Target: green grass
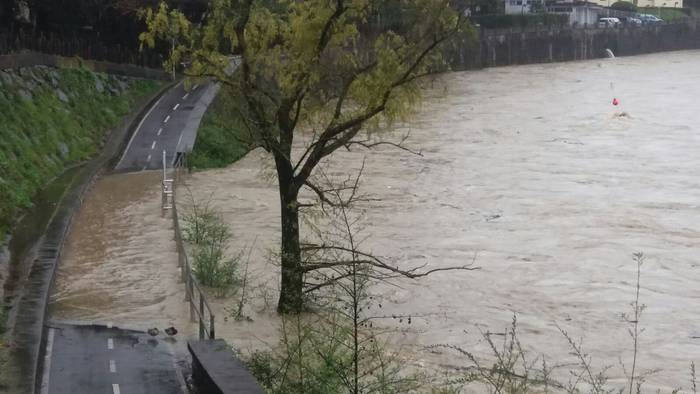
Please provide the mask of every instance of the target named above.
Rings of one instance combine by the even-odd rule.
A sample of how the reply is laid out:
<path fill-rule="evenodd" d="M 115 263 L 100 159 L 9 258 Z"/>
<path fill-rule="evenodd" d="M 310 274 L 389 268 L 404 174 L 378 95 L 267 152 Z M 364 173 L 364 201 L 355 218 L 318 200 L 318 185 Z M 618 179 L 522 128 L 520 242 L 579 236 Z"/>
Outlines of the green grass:
<path fill-rule="evenodd" d="M 116 125 L 132 108 L 138 98 L 156 90 L 161 85 L 158 81 L 129 79 L 127 91 L 117 95 L 110 94 L 107 90 L 101 93 L 95 89 L 95 73 L 82 69 L 59 69 L 58 88 L 70 97 L 70 101 L 66 103 L 58 99 L 55 89 L 47 86 L 38 87 L 33 90 L 31 100 L 23 100 L 19 93 L 22 88 L 16 84 L 4 84 L 0 89 L 0 173 L 0 234 L 4 234 L 10 227 L 20 211 L 31 206 L 33 196 L 50 180 L 62 172 L 67 166 L 87 160 L 99 151 L 107 130 Z"/>
<path fill-rule="evenodd" d="M 206 112 L 199 130 L 193 151 L 189 158 L 189 164 L 192 169 L 222 168 L 228 166 L 243 157 L 251 148 L 243 123 L 235 108 L 239 107 L 241 97 L 228 89 L 222 88 L 220 92 Z"/>

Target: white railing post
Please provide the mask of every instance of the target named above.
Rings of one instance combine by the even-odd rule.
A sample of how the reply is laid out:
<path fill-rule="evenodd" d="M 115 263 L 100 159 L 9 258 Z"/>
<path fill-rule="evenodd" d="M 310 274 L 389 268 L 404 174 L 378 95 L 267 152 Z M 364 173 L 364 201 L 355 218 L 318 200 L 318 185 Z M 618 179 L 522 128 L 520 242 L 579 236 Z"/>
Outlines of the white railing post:
<path fill-rule="evenodd" d="M 173 180 L 167 178 L 167 169 L 166 152 L 167 151 L 163 150 L 162 155 L 162 164 L 163 168 L 162 179 L 162 209 L 172 209 L 173 205 Z"/>

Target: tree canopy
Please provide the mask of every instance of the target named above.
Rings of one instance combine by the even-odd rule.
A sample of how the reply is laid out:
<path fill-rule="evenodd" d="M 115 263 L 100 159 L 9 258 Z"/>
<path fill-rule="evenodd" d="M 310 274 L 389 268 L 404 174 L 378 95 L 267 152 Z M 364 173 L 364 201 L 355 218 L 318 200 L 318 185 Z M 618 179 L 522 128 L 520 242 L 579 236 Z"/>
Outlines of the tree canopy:
<path fill-rule="evenodd" d="M 314 180 L 316 166 L 338 149 L 355 146 L 372 147 L 381 139 L 376 126 L 390 124 L 409 115 L 420 97 L 419 80 L 448 69 L 440 48 L 465 27 L 462 19 L 447 0 L 406 0 L 399 3 L 400 18 L 389 24 L 380 23 L 383 11 L 386 16 L 386 2 L 378 0 L 312 0 L 306 1 L 212 0 L 206 18 L 200 23 L 193 23 L 178 11 L 169 9 L 166 4 L 145 13 L 148 30 L 141 35 L 141 42 L 151 47 L 161 39 L 172 43 L 171 55 L 165 66 L 167 70 L 185 63 L 184 74 L 195 78 L 210 78 L 241 94 L 243 104 L 231 109 L 238 112 L 244 120 L 250 141 L 262 147 L 273 156 L 279 185 L 281 216 L 281 292 L 278 310 L 282 312 L 301 311 L 306 276 L 309 272 L 349 262 L 307 261 L 303 258 L 299 228 L 299 191 L 305 187 L 317 194 L 320 202 L 343 205 L 344 201 L 330 201 L 328 190 Z M 377 260 L 367 259 L 366 263 L 405 274 L 417 276 L 413 270 L 402 271 Z M 234 54 L 238 56 L 238 71 L 231 73 Z"/>

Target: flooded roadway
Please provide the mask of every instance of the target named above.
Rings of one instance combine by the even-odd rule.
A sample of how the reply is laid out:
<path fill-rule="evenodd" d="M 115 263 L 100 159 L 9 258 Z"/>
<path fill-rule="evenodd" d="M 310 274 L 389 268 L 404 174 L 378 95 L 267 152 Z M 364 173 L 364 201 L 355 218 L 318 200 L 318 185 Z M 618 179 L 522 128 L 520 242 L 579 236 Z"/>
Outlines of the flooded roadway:
<path fill-rule="evenodd" d="M 490 354 L 477 329 L 501 331 L 516 313 L 522 342 L 531 355 L 543 353 L 552 363 L 572 361 L 569 348 L 556 327 L 557 323 L 575 337 L 582 337 L 595 366 L 613 365 L 609 373 L 615 384 L 624 379 L 619 357 L 629 366 L 632 346 L 622 314 L 629 312 L 634 295 L 635 267 L 631 254 L 641 250 L 648 256 L 641 276 L 641 302 L 648 306 L 643 315 L 638 368 L 662 370 L 647 379 L 649 387 L 688 387 L 690 361 L 700 361 L 700 268 L 698 264 L 700 229 L 700 115 L 696 97 L 700 87 L 700 52 L 679 52 L 606 60 L 500 68 L 449 74 L 429 92 L 410 128 L 410 146 L 423 151 L 423 158 L 389 148 L 337 153 L 329 164 L 332 172 L 347 173 L 366 160 L 362 189 L 378 199 L 366 213 L 365 249 L 394 260 L 403 267 L 463 265 L 475 257 L 481 271 L 442 273 L 417 281 L 402 281 L 399 287 L 378 287 L 384 298 L 384 313 L 417 315 L 408 331 L 393 337 L 416 365 L 458 367 L 469 364 L 453 353 L 424 351 L 424 346 L 439 344 L 459 345 L 482 357 Z M 235 233 L 234 250 L 255 244 L 251 262 L 255 299 L 246 311 L 254 322 L 229 322 L 217 325 L 218 333 L 244 349 L 264 347 L 276 343 L 275 306 L 278 268 L 266 262 L 269 253 L 278 249 L 279 210 L 275 185 L 265 179 L 271 167 L 270 160 L 257 151 L 229 168 L 198 173 L 188 181 L 197 198 L 218 205 Z M 217 301 L 220 314 L 235 301 Z M 610 105 L 614 96 L 622 103 L 618 108 Z M 623 110 L 629 117 L 614 116 Z"/>
<path fill-rule="evenodd" d="M 50 305 L 50 319 L 56 321 L 84 322 L 105 324 L 109 322 L 117 326 L 143 330 L 152 327 L 166 328 L 173 325 L 186 335 L 190 329 L 189 310 L 184 300 L 184 286 L 180 281 L 171 218 L 160 213 L 160 171 L 129 174 L 111 175 L 99 178 L 91 188 L 74 220 L 61 257 Z"/>

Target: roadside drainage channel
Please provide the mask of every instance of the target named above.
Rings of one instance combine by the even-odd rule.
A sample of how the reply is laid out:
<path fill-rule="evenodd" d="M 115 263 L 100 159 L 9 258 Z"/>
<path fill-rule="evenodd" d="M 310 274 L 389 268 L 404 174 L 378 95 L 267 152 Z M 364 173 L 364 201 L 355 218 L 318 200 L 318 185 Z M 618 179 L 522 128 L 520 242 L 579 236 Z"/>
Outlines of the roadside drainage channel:
<path fill-rule="evenodd" d="M 36 242 L 35 254 L 29 254 L 24 258 L 34 258 L 24 288 L 16 290 L 17 298 L 14 307 L 16 311 L 15 321 L 10 337 L 13 345 L 10 354 L 11 364 L 14 368 L 15 381 L 10 383 L 10 392 L 25 393 L 34 393 L 40 387 L 41 371 L 41 364 L 45 349 L 46 335 L 45 322 L 49 297 L 65 238 L 69 230 L 73 216 L 82 203 L 82 199 L 94 179 L 105 169 L 112 165 L 125 145 L 139 120 L 145 115 L 147 111 L 174 83 L 168 83 L 155 93 L 141 101 L 133 112 L 125 118 L 120 126 L 114 128 L 109 135 L 104 147 L 99 155 L 81 166 L 60 200 L 43 236 L 39 237 Z"/>

